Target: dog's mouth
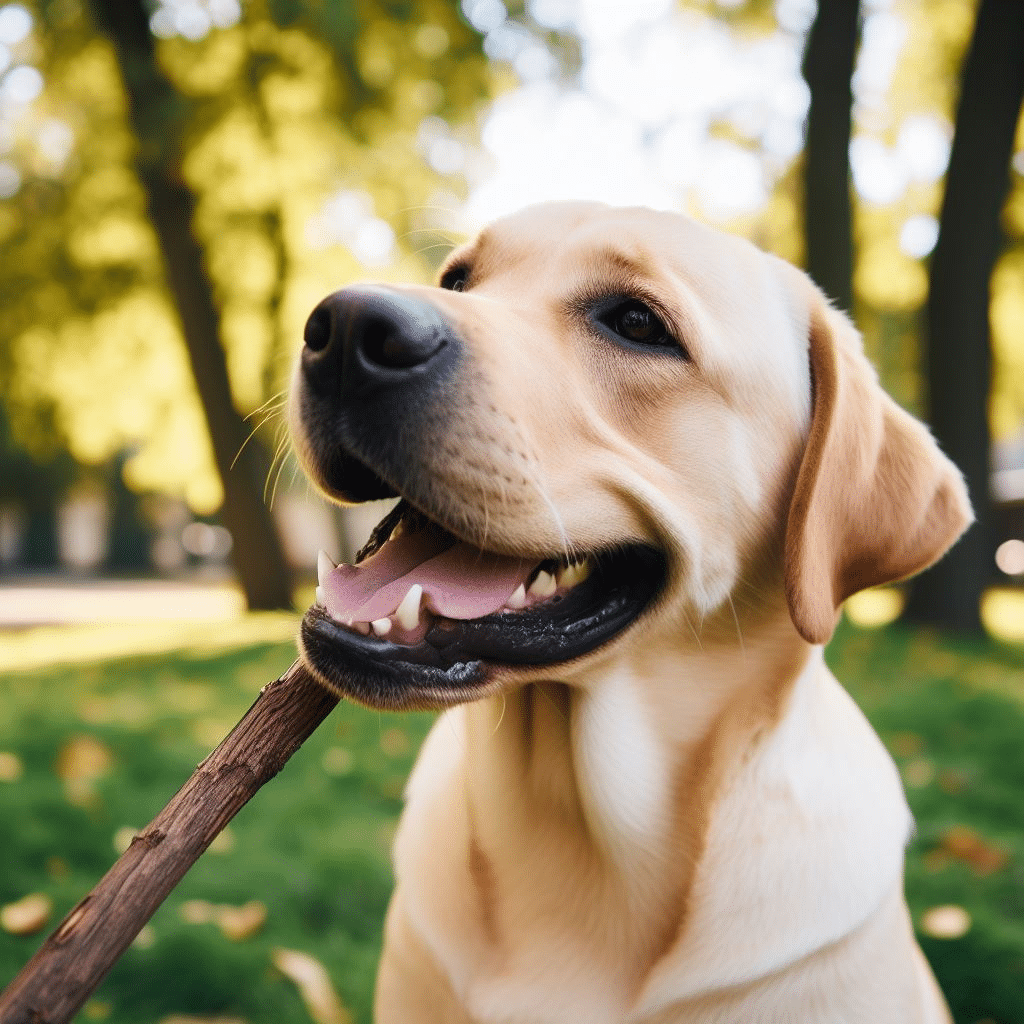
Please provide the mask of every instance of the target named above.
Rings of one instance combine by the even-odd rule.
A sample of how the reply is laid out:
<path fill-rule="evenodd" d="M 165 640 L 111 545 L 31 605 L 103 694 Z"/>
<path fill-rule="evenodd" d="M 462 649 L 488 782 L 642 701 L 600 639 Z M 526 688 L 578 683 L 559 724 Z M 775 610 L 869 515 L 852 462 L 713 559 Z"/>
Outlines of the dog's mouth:
<path fill-rule="evenodd" d="M 481 696 L 492 688 L 497 678 L 517 668 L 563 665 L 603 646 L 629 626 L 661 591 L 666 575 L 665 557 L 647 544 L 631 544 L 567 558 L 530 558 L 485 551 L 455 536 L 402 499 L 377 527 L 353 565 L 336 565 L 322 555 L 317 601 L 304 618 L 299 642 L 307 664 L 326 684 L 359 701 L 381 708 L 438 707 Z"/>

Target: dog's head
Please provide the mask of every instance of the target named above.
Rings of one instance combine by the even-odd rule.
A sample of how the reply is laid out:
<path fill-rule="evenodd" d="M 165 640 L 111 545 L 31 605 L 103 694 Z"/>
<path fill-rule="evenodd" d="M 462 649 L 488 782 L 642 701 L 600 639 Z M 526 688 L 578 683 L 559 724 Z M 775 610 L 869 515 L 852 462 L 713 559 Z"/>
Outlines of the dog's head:
<path fill-rule="evenodd" d="M 970 520 L 963 481 L 923 428 L 881 391 L 851 326 L 798 271 L 748 244 L 672 214 L 585 204 L 546 204 L 499 221 L 449 258 L 437 288 L 361 286 L 325 298 L 310 317 L 292 396 L 292 436 L 309 475 L 329 497 L 346 503 L 396 495 L 403 499 L 377 530 L 357 567 L 339 566 L 322 581 L 319 603 L 305 616 L 301 640 L 305 660 L 326 683 L 376 707 L 440 706 L 477 697 L 531 678 L 562 678 L 626 645 L 643 645 L 646 623 L 698 623 L 738 597 L 744 608 L 786 606 L 798 633 L 814 644 L 829 639 L 842 601 L 858 589 L 910 575 L 938 558 Z"/>

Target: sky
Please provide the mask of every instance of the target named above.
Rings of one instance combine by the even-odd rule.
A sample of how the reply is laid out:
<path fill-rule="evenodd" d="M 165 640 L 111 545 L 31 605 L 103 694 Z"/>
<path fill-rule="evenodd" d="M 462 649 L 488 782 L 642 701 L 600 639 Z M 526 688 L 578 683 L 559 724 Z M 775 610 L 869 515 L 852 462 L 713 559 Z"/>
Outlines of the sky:
<path fill-rule="evenodd" d="M 499 0 L 463 0 L 464 13 L 486 36 L 487 53 L 510 61 L 522 84 L 497 100 L 483 121 L 481 154 L 467 152 L 464 168 L 472 184 L 462 226 L 469 230 L 527 203 L 550 198 L 582 198 L 691 211 L 717 222 L 752 213 L 764 205 L 775 181 L 798 155 L 810 95 L 800 72 L 802 49 L 817 6 L 812 0 L 775 0 L 777 30 L 759 38 L 742 38 L 709 11 L 681 10 L 673 0 L 532 0 L 532 16 L 551 28 L 576 30 L 582 40 L 583 62 L 578 83 L 559 84 L 547 55 L 527 35 L 508 23 Z M 948 160 L 951 126 L 933 114 L 908 117 L 892 147 L 862 127 L 884 103 L 909 29 L 891 0 L 865 0 L 862 40 L 854 81 L 856 132 L 850 152 L 854 185 L 864 202 L 886 204 L 899 199 L 911 183 L 941 178 Z M 919 217 L 904 232 L 902 242 L 911 255 L 924 255 L 933 247 L 937 228 L 932 217 Z M 717 137 L 710 131 L 715 123 L 728 123 L 734 140 Z M 725 14 L 736 0 L 718 0 L 717 8 Z"/>

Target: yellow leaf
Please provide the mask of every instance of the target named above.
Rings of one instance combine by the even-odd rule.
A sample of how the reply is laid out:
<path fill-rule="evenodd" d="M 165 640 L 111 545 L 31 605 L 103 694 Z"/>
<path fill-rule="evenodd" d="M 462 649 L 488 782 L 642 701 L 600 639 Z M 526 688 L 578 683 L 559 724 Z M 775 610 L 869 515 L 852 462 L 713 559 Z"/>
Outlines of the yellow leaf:
<path fill-rule="evenodd" d="M 308 1012 L 315 1024 L 351 1024 L 352 1018 L 341 1002 L 335 991 L 327 971 L 320 962 L 308 954 L 298 951 L 278 948 L 273 951 L 272 958 L 277 969 L 296 985 Z"/>
<path fill-rule="evenodd" d="M 19 757 L 13 753 L 5 751 L 0 751 L 0 782 L 14 782 L 21 778 L 24 769 L 23 764 Z"/>
<path fill-rule="evenodd" d="M 970 929 L 972 922 L 970 915 L 964 908 L 956 905 L 943 905 L 931 908 L 922 915 L 920 926 L 922 932 L 930 937 L 942 939 L 954 939 L 962 937 Z"/>
<path fill-rule="evenodd" d="M 107 746 L 89 735 L 76 735 L 66 742 L 59 753 L 56 766 L 57 775 L 64 782 L 69 800 L 77 804 L 86 803 L 93 797 L 96 783 L 109 772 L 113 764 L 113 756 Z"/>
<path fill-rule="evenodd" d="M 20 900 L 0 908 L 0 926 L 6 932 L 16 935 L 30 935 L 36 933 L 45 926 L 52 912 L 52 902 L 49 897 L 41 893 L 34 893 L 25 896 Z"/>
<path fill-rule="evenodd" d="M 267 908 L 261 901 L 251 901 L 239 907 L 224 905 L 217 908 L 216 921 L 223 935 L 232 941 L 239 942 L 251 938 L 261 930 L 267 918 Z"/>

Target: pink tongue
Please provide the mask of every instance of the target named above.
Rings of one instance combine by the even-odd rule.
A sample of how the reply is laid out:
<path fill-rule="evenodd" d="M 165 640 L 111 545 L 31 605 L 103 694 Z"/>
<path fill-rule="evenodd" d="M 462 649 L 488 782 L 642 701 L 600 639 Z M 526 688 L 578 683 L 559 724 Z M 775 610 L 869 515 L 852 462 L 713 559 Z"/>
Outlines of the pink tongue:
<path fill-rule="evenodd" d="M 414 583 L 423 587 L 423 604 L 438 614 L 453 619 L 474 619 L 493 613 L 502 607 L 517 588 L 526 581 L 535 563 L 516 558 L 487 553 L 464 543 L 445 548 L 443 543 L 423 532 L 395 538 L 358 566 L 341 565 L 328 576 L 323 585 L 327 610 L 338 621 L 371 621 L 391 615 Z"/>

